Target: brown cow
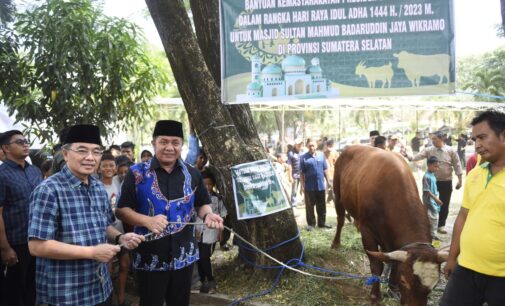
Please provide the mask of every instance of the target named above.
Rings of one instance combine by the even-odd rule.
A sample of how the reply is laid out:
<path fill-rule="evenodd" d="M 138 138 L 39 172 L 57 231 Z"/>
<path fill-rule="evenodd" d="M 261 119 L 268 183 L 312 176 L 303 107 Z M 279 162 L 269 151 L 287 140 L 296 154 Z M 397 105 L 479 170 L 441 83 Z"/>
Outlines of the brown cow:
<path fill-rule="evenodd" d="M 367 146 L 355 145 L 345 149 L 335 164 L 334 183 L 335 203 L 338 221 L 337 230 L 332 247 L 339 247 L 340 237 L 346 211 L 350 213 L 362 235 L 362 243 L 370 261 L 371 274 L 378 276 L 382 274 L 384 261 L 393 263 L 390 278 L 390 284 L 398 285 L 401 296 L 401 305 L 426 305 L 428 295 L 438 282 L 440 273 L 440 264 L 447 259 L 447 253 L 438 252 L 431 245 L 430 227 L 425 206 L 421 202 L 415 180 L 405 160 L 398 154 Z M 379 305 L 381 300 L 380 283 L 374 283 L 371 292 L 372 305 Z"/>

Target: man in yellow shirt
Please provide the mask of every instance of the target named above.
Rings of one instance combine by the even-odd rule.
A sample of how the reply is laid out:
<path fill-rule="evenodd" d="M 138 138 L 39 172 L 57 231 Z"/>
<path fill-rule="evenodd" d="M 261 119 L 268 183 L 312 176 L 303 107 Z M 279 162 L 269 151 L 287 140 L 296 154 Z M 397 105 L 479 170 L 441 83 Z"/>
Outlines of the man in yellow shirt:
<path fill-rule="evenodd" d="M 466 180 L 462 207 L 455 222 L 449 257 L 443 272 L 449 280 L 440 304 L 441 306 L 462 305 L 482 305 L 486 301 L 489 306 L 500 305 L 505 305 L 505 176 L 505 113 L 489 110 L 480 114 L 472 120 L 472 134 L 475 142 L 476 152 L 484 158 L 486 162 L 474 168 L 468 175 Z"/>

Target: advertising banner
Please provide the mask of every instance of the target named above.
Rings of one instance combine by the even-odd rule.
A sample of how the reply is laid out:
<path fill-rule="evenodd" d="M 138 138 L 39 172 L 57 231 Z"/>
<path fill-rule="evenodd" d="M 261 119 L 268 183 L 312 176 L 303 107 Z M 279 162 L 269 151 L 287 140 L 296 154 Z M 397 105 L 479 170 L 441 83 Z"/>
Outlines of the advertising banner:
<path fill-rule="evenodd" d="M 364 96 L 382 96 L 444 94 L 455 93 L 455 69 L 453 7 L 452 0 L 220 0 L 222 69 L 222 94 L 224 103 L 263 103 L 267 101 Z"/>
<path fill-rule="evenodd" d="M 231 167 L 233 186 L 238 221 L 239 220 L 254 218 L 268 215 L 291 207 L 290 206 L 283 191 L 272 164 L 267 160 L 261 160 Z"/>

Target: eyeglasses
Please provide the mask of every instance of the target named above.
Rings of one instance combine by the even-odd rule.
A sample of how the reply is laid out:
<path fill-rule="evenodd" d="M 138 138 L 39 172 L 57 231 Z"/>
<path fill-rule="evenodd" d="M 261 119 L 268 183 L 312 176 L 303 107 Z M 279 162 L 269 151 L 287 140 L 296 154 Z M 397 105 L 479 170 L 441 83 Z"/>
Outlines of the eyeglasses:
<path fill-rule="evenodd" d="M 90 150 L 84 149 L 83 148 L 75 150 L 75 149 L 68 148 L 66 149 L 76 153 L 80 156 L 82 157 L 86 157 L 90 154 L 91 154 L 95 157 L 99 157 L 103 155 L 103 150 L 97 150 L 99 149 L 94 150 Z"/>
<path fill-rule="evenodd" d="M 14 141 L 13 141 L 7 144 L 16 144 L 20 146 L 30 145 L 29 144 L 31 143 L 27 140 L 25 139 L 18 139 Z"/>

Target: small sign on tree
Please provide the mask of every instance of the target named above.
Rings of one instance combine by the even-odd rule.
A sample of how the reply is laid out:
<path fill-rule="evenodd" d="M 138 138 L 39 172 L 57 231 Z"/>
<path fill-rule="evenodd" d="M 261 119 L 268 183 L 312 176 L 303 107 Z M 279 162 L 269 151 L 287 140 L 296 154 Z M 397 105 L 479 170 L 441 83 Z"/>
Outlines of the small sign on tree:
<path fill-rule="evenodd" d="M 267 159 L 238 165 L 231 168 L 236 209 L 237 213 L 237 219 L 240 220 L 260 217 L 284 210 L 290 207 L 282 188 L 280 181 L 276 175 L 273 166 Z"/>

